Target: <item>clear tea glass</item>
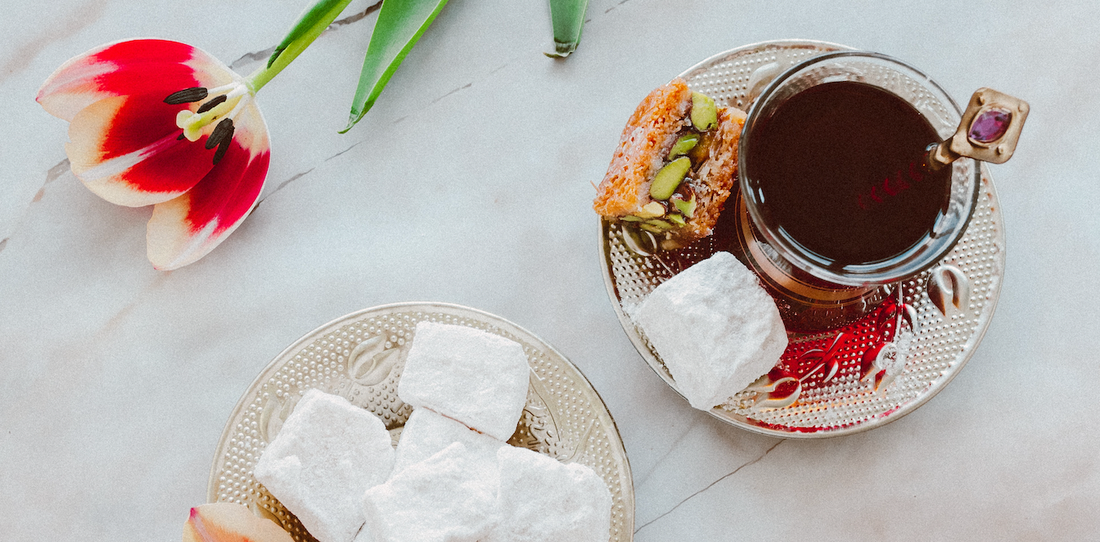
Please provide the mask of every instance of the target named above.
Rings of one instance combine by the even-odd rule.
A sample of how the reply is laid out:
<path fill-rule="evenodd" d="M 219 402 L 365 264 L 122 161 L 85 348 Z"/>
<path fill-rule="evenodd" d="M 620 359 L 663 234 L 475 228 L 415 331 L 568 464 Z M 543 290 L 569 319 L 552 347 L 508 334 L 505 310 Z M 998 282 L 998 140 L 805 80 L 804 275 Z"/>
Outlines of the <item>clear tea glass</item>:
<path fill-rule="evenodd" d="M 977 200 L 981 178 L 979 164 L 971 158 L 959 158 L 931 173 L 938 166 L 927 162 L 927 147 L 950 138 L 959 126 L 963 112 L 945 91 L 925 74 L 902 62 L 878 53 L 843 51 L 816 56 L 781 73 L 765 88 L 750 107 L 740 142 L 739 180 L 742 200 L 751 226 L 744 231 L 754 245 L 759 267 L 771 277 L 793 282 L 797 294 L 829 304 L 864 297 L 877 287 L 916 275 L 940 261 L 964 234 Z M 889 100 L 905 103 L 926 127 L 926 132 L 914 137 L 892 114 L 906 115 Z M 919 228 L 910 219 L 920 189 L 925 192 Z M 794 162 L 807 161 L 802 167 L 774 168 L 776 162 Z M 826 116 L 833 107 L 848 107 L 835 118 Z M 791 123 L 790 115 L 800 115 L 807 128 Z M 892 147 L 895 138 L 909 147 L 901 151 Z M 886 99 L 881 110 L 875 109 L 878 98 Z M 916 228 L 904 240 L 902 231 Z M 935 187 L 927 182 L 938 174 Z"/>
<path fill-rule="evenodd" d="M 978 198 L 981 181 L 980 160 L 999 164 L 1011 157 L 1028 111 L 1028 103 L 990 89 L 978 89 L 964 111 L 928 75 L 897 59 L 871 52 L 841 51 L 814 56 L 776 75 L 751 103 L 739 145 L 739 188 L 719 222 L 730 249 L 752 268 L 774 297 L 789 331 L 812 332 L 836 328 L 858 319 L 897 291 L 895 285 L 937 265 L 964 235 Z"/>

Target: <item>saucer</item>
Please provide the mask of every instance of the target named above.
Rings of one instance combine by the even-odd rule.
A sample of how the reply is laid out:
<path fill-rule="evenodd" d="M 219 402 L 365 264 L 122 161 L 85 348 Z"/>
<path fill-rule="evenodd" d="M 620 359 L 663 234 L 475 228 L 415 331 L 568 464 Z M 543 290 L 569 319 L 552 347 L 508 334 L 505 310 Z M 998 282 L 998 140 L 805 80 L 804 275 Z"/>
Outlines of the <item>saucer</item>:
<path fill-rule="evenodd" d="M 267 444 L 274 438 L 304 391 L 314 388 L 337 395 L 381 417 L 395 444 L 412 409 L 397 397 L 397 386 L 417 322 L 426 321 L 472 327 L 516 341 L 524 348 L 531 370 L 528 396 L 516 432 L 508 442 L 513 446 L 526 447 L 565 463 L 578 463 L 590 467 L 606 482 L 612 497 L 610 542 L 630 542 L 634 529 L 634 496 L 629 462 L 615 423 L 602 400 L 583 374 L 566 358 L 533 334 L 497 316 L 462 306 L 439 303 L 403 303 L 375 307 L 352 313 L 315 329 L 279 354 L 247 389 L 230 416 L 216 450 L 208 486 L 208 501 L 246 504 L 255 514 L 271 519 L 288 531 L 296 542 L 315 541 L 295 517 L 252 476 L 253 468 Z"/>
<path fill-rule="evenodd" d="M 756 433 L 785 438 L 817 438 L 844 435 L 875 428 L 913 412 L 945 387 L 971 358 L 992 318 L 1005 268 L 1005 238 L 1000 207 L 989 171 L 983 162 L 979 197 L 969 226 L 960 242 L 933 268 L 907 280 L 888 285 L 891 306 L 844 326 L 811 333 L 788 331 L 789 346 L 775 372 L 753 389 L 744 390 L 708 413 L 727 423 Z M 606 288 L 623 329 L 647 364 L 675 391 L 676 384 L 658 354 L 627 314 L 655 288 L 678 272 L 724 248 L 711 236 L 677 251 L 657 252 L 647 251 L 630 230 L 600 218 L 600 249 Z M 820 41 L 784 40 L 758 43 L 723 52 L 697 64 L 680 75 L 692 89 L 710 95 L 720 105 L 746 109 L 765 81 L 785 68 L 816 55 L 849 47 Z M 897 337 L 905 338 L 904 353 L 886 357 L 883 346 L 896 349 Z"/>

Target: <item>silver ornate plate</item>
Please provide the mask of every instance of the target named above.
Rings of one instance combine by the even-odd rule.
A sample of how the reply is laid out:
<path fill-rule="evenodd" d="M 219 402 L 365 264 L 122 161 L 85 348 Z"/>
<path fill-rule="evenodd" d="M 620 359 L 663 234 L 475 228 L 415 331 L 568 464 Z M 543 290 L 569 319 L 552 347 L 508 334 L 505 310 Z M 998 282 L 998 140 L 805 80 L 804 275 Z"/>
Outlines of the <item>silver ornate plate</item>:
<path fill-rule="evenodd" d="M 806 373 L 793 395 L 774 388 L 743 391 L 709 413 L 721 420 L 750 431 L 771 436 L 809 438 L 844 435 L 878 427 L 917 409 L 945 387 L 971 357 L 992 319 L 1005 267 L 1005 238 L 997 196 L 986 166 L 982 164 L 980 195 L 966 234 L 936 268 L 891 286 L 892 299 L 898 299 L 896 314 L 905 316 L 906 356 L 895 357 L 886 378 L 865 377 L 867 358 L 874 358 L 882 344 L 866 339 L 868 331 L 892 333 L 904 329 L 901 317 L 886 324 L 862 321 L 840 328 L 810 334 L 787 331 L 790 344 L 780 366 L 802 364 Z M 629 308 L 641 302 L 650 291 L 675 274 L 721 249 L 710 236 L 674 253 L 650 254 L 616 224 L 600 219 L 600 250 L 607 291 L 625 332 L 650 367 L 675 390 L 676 384 L 659 356 L 627 314 Z M 848 47 L 819 41 L 785 40 L 748 45 L 713 56 L 680 74 L 692 89 L 711 95 L 719 104 L 746 109 L 760 86 L 761 73 L 766 75 L 818 54 Z M 822 369 L 821 360 L 832 362 L 831 371 Z M 776 377 L 771 384 L 783 384 Z M 817 363 L 811 371 L 809 362 Z"/>
<path fill-rule="evenodd" d="M 305 390 L 315 388 L 341 396 L 381 417 L 396 443 L 412 409 L 397 397 L 396 388 L 417 323 L 424 320 L 473 327 L 514 340 L 524 347 L 531 369 L 529 396 L 516 432 L 508 443 L 525 447 L 565 462 L 576 462 L 590 467 L 604 479 L 613 497 L 610 542 L 629 542 L 634 536 L 634 494 L 628 460 L 615 423 L 596 391 L 575 366 L 545 342 L 525 330 L 498 317 L 466 307 L 437 303 L 405 303 L 373 307 L 344 316 L 311 332 L 282 352 L 265 368 L 240 399 L 228 421 L 215 453 L 208 489 L 208 501 L 244 503 L 256 513 L 279 523 L 299 542 L 314 540 L 294 517 L 252 477 L 253 466 Z"/>

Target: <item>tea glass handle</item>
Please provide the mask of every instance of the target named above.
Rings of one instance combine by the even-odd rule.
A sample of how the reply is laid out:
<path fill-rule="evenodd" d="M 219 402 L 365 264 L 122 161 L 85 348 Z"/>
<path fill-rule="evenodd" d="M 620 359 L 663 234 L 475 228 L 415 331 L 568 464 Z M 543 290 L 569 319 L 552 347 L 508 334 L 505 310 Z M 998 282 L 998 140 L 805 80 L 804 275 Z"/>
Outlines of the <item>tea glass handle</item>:
<path fill-rule="evenodd" d="M 946 140 L 930 147 L 928 151 L 927 164 L 933 169 L 946 165 L 963 156 L 982 161 L 999 164 L 1008 160 L 1013 154 L 1029 110 L 1028 103 L 1012 96 L 987 88 L 980 88 L 973 94 L 954 135 Z"/>

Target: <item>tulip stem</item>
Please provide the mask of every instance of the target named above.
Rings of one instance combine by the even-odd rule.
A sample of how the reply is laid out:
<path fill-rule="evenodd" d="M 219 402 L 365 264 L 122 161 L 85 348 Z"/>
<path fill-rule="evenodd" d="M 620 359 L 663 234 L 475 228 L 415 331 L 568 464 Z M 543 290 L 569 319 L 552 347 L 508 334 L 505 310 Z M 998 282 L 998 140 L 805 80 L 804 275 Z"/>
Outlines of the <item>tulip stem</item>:
<path fill-rule="evenodd" d="M 246 83 L 253 94 L 257 92 L 294 60 L 317 38 L 321 35 L 352 0 L 318 0 L 305 11 L 275 50 L 265 66 L 257 70 L 247 77 Z"/>

